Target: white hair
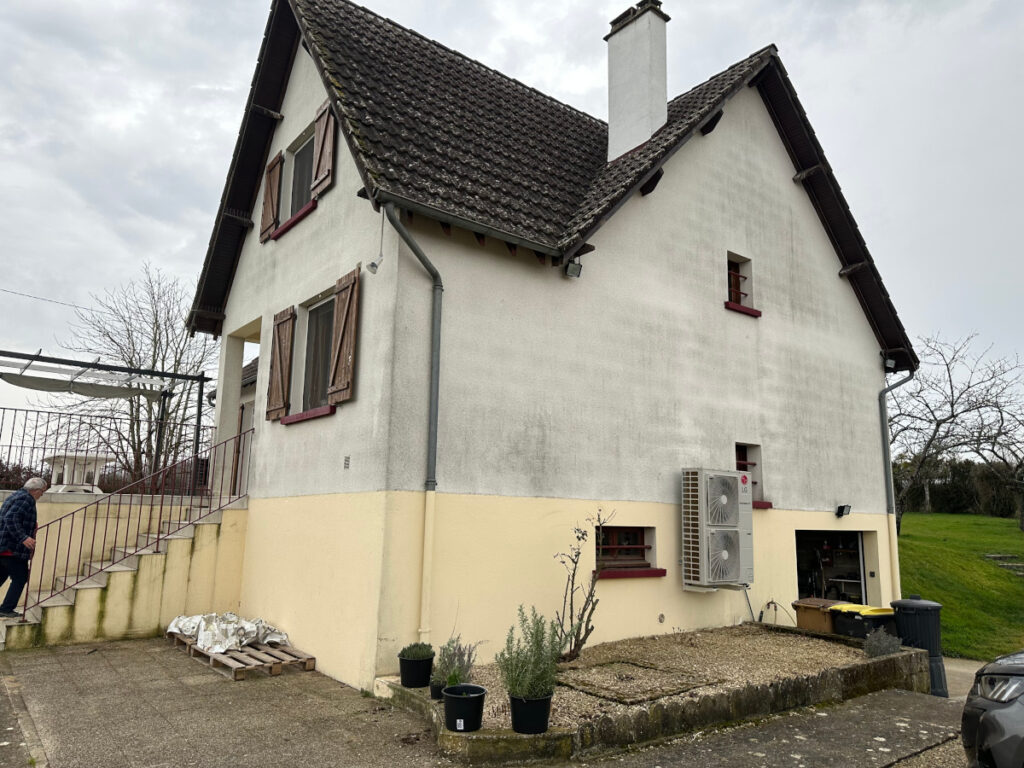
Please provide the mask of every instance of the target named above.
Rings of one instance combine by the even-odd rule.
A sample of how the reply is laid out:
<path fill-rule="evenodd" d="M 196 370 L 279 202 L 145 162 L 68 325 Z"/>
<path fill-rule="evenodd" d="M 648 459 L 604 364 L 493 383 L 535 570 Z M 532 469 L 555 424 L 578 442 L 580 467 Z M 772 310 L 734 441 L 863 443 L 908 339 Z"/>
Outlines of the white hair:
<path fill-rule="evenodd" d="M 23 489 L 30 492 L 47 488 L 47 481 L 40 477 L 33 477 L 25 482 Z"/>

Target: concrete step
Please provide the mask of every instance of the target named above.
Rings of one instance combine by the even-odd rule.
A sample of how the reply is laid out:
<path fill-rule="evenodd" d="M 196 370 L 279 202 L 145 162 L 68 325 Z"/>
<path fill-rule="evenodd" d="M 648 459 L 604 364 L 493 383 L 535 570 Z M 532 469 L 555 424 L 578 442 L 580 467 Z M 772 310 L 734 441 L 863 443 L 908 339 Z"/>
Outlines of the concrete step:
<path fill-rule="evenodd" d="M 160 526 L 161 533 L 166 533 L 171 530 L 189 528 L 196 524 L 219 524 L 222 520 L 223 514 L 222 509 L 200 518 L 200 516 L 206 513 L 206 509 L 195 509 L 191 514 L 181 518 L 176 517 L 171 520 L 162 520 Z"/>
<path fill-rule="evenodd" d="M 104 572 L 87 577 L 62 577 L 57 579 L 58 586 L 67 589 L 90 589 L 103 588 L 107 585 L 108 575 Z"/>
<path fill-rule="evenodd" d="M 111 561 L 91 561 L 83 564 L 82 575 L 87 576 L 99 576 L 106 572 L 137 571 L 137 558 L 128 558 L 133 562 L 129 563 L 125 561 L 115 563 Z"/>

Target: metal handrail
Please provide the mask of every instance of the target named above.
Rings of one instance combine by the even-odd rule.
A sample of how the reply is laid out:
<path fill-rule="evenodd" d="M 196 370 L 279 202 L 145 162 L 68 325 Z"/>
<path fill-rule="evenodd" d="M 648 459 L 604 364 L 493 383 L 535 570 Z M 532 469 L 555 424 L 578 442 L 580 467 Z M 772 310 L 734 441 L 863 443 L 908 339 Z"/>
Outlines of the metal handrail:
<path fill-rule="evenodd" d="M 49 599 L 143 552 L 159 552 L 162 541 L 247 495 L 253 429 L 250 429 L 93 501 L 38 528 L 35 538 L 36 542 L 24 595 L 22 622 L 28 621 L 28 611 Z"/>

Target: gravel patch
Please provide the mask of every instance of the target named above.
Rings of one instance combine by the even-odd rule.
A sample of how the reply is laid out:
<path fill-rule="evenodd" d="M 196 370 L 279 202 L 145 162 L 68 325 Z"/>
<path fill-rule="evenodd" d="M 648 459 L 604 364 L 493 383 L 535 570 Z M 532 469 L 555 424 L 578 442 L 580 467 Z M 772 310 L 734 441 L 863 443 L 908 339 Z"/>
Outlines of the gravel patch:
<path fill-rule="evenodd" d="M 557 686 L 552 703 L 551 726 L 575 728 L 587 721 L 647 708 L 654 690 L 666 694 L 655 697 L 664 702 L 701 696 L 750 685 L 768 684 L 789 677 L 815 674 L 865 658 L 861 649 L 816 638 L 776 632 L 753 625 L 729 627 L 624 640 L 585 648 L 579 660 L 561 665 L 566 681 L 575 687 Z M 476 667 L 473 682 L 487 688 L 483 728 L 511 728 L 508 700 L 494 664 Z"/>

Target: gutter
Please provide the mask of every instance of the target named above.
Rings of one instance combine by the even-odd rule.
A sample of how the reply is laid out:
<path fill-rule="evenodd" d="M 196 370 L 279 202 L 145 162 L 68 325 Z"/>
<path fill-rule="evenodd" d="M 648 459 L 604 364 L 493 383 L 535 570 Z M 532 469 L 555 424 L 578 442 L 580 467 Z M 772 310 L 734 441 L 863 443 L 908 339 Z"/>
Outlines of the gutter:
<path fill-rule="evenodd" d="M 878 394 L 881 435 L 882 440 L 885 482 L 887 519 L 889 534 L 889 548 L 892 589 L 892 599 L 897 600 L 901 598 L 901 584 L 900 579 L 896 520 L 895 515 L 895 504 L 890 443 L 891 436 L 889 430 L 886 397 L 888 393 L 906 384 L 915 377 L 912 369 L 908 376 L 882 389 Z"/>
<path fill-rule="evenodd" d="M 431 585 L 435 511 L 436 471 L 441 327 L 443 284 L 440 274 L 411 234 L 402 223 L 393 202 L 384 203 L 384 211 L 390 223 L 432 278 L 433 284 L 430 385 L 429 400 L 427 462 L 427 474 L 425 482 L 421 576 L 419 625 L 418 634 L 421 642 L 430 642 L 430 630 L 429 623 L 431 603 Z"/>

